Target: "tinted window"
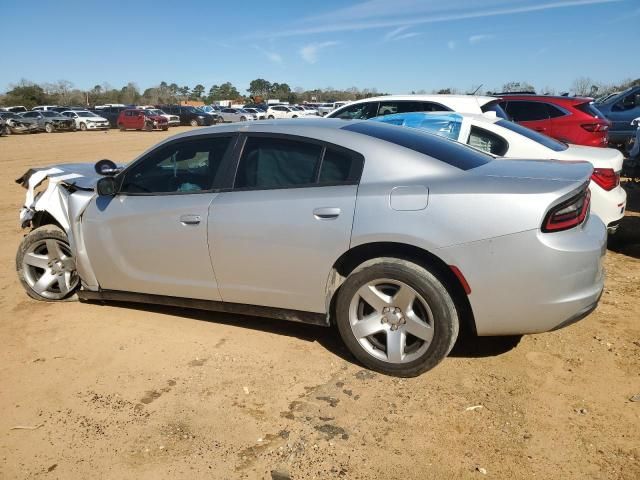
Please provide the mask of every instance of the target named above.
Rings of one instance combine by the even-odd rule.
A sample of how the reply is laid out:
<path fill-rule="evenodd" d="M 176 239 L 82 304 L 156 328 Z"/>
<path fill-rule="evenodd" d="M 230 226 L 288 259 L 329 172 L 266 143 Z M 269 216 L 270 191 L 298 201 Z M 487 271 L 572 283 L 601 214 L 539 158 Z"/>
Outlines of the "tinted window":
<path fill-rule="evenodd" d="M 620 111 L 630 110 L 635 108 L 640 105 L 640 94 L 636 93 L 631 94 L 626 96 L 620 101 L 614 105 L 613 110 Z"/>
<path fill-rule="evenodd" d="M 566 115 L 566 114 L 563 110 L 556 106 L 551 104 L 547 104 L 548 112 L 550 118 L 555 118 L 560 117 Z"/>
<path fill-rule="evenodd" d="M 485 152 L 493 154 L 493 155 L 502 156 L 507 152 L 508 144 L 505 139 L 495 134 L 494 133 L 478 127 L 472 126 L 467 143 L 471 146 Z"/>
<path fill-rule="evenodd" d="M 431 157 L 462 170 L 468 170 L 485 164 L 491 161 L 492 157 L 453 141 L 415 129 L 388 125 L 376 122 L 358 122 L 341 128 L 359 133 L 380 139 L 415 151 Z"/>
<path fill-rule="evenodd" d="M 230 137 L 218 137 L 205 139 L 189 140 L 158 148 L 126 171 L 120 191 L 133 194 L 166 193 L 196 193 L 211 189 L 217 172 L 230 143 Z"/>
<path fill-rule="evenodd" d="M 429 102 L 405 101 L 396 101 L 394 102 L 380 102 L 378 109 L 377 116 L 380 116 L 397 113 L 406 113 L 428 111 L 449 111 L 450 109 L 440 104 Z"/>
<path fill-rule="evenodd" d="M 46 117 L 58 117 L 59 115 L 59 113 L 54 111 L 45 111 L 41 112 L 41 114 Z"/>
<path fill-rule="evenodd" d="M 588 103 L 574 105 L 575 108 L 593 117 L 597 118 L 604 119 L 605 117 L 595 105 L 592 101 Z"/>
<path fill-rule="evenodd" d="M 549 112 L 546 103 L 540 102 L 516 101 L 509 101 L 507 104 L 507 112 L 515 122 L 526 121 L 532 121 L 545 120 L 549 118 Z"/>
<path fill-rule="evenodd" d="M 348 106 L 332 115 L 331 114 L 331 118 L 348 119 L 367 119 L 375 117 L 377 113 L 378 108 L 378 102 L 368 102 Z"/>
<path fill-rule="evenodd" d="M 525 127 L 509 121 L 503 120 L 499 120 L 496 124 L 526 137 L 555 151 L 563 151 L 567 149 L 567 145 L 552 138 Z"/>
<path fill-rule="evenodd" d="M 357 182 L 360 177 L 363 165 L 363 158 L 356 155 L 338 151 L 332 148 L 327 148 L 322 161 L 319 179 L 319 184 L 332 184 L 350 182 Z"/>
<path fill-rule="evenodd" d="M 38 112 L 28 112 L 26 113 L 25 113 L 21 116 L 28 118 L 37 118 L 40 116 Z"/>
<path fill-rule="evenodd" d="M 278 138 L 250 137 L 246 141 L 237 171 L 235 184 L 235 188 L 280 188 L 313 184 L 315 179 L 322 149 L 320 145 L 298 141 Z"/>
<path fill-rule="evenodd" d="M 482 112 L 487 112 L 491 111 L 495 113 L 498 118 L 502 118 L 507 120 L 511 119 L 507 113 L 503 108 L 498 101 L 493 101 L 482 106 Z"/>

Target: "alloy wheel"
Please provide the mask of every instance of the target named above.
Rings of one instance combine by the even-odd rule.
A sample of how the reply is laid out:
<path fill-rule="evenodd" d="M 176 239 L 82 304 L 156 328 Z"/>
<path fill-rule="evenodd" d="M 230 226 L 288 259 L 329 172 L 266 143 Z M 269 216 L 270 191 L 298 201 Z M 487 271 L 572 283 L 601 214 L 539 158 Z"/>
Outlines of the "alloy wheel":
<path fill-rule="evenodd" d="M 350 303 L 349 312 L 349 320 L 352 331 L 358 342 L 370 355 L 385 362 L 397 364 L 408 363 L 421 357 L 430 346 L 434 333 L 434 324 L 432 312 L 424 298 L 414 289 L 403 281 L 387 279 L 377 279 L 367 283 L 357 290 Z"/>
<path fill-rule="evenodd" d="M 64 298 L 77 287 L 79 280 L 75 267 L 75 263 L 68 244 L 56 239 L 50 238 L 33 243 L 25 253 L 23 259 L 23 268 L 25 280 L 31 289 L 42 297 L 53 300 L 59 300 Z"/>

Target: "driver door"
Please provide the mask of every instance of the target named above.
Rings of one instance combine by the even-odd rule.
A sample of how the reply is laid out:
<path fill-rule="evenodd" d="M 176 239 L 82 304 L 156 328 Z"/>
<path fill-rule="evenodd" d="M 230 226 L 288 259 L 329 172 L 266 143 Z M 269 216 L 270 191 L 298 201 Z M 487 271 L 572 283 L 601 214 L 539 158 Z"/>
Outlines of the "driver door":
<path fill-rule="evenodd" d="M 87 252 L 99 284 L 102 289 L 211 300 L 220 300 L 209 251 L 207 233 L 208 209 L 216 194 L 214 187 L 229 158 L 235 136 L 209 136 L 180 139 L 157 148 L 133 164 L 118 176 L 118 193 L 112 197 L 98 196 L 92 200 L 83 216 L 82 229 Z"/>

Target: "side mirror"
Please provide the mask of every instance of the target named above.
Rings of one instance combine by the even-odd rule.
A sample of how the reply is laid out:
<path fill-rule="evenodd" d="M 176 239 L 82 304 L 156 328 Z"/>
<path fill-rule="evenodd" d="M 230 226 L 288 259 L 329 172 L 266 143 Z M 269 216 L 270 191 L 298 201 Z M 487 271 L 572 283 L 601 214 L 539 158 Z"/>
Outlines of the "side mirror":
<path fill-rule="evenodd" d="M 116 181 L 113 177 L 104 177 L 99 179 L 96 185 L 96 190 L 99 196 L 115 196 L 117 192 L 117 188 Z"/>
<path fill-rule="evenodd" d="M 103 159 L 98 161 L 94 166 L 96 173 L 103 175 L 115 175 L 119 170 L 117 165 L 112 161 L 107 159 Z"/>

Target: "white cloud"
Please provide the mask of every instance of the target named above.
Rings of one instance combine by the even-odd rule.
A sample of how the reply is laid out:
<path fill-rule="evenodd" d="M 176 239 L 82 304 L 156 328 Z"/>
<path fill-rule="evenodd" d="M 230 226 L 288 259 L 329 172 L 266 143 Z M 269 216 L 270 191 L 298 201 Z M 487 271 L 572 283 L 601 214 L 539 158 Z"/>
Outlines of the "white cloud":
<path fill-rule="evenodd" d="M 479 34 L 475 35 L 472 35 L 468 37 L 469 44 L 474 45 L 479 43 L 483 41 L 492 39 L 496 36 L 492 34 Z"/>
<path fill-rule="evenodd" d="M 421 32 L 410 32 L 395 37 L 393 40 L 399 40 L 411 38 L 421 35 Z"/>
<path fill-rule="evenodd" d="M 309 26 L 255 35 L 252 38 L 269 38 L 304 35 L 320 33 L 400 27 L 407 27 L 430 23 L 518 14 L 570 7 L 583 6 L 617 2 L 624 0 L 522 0 L 516 4 L 511 0 L 449 0 L 445 2 L 436 1 L 398 0 L 391 2 L 387 0 L 369 0 L 352 6 L 301 20 Z"/>
<path fill-rule="evenodd" d="M 317 62 L 318 52 L 323 49 L 333 46 L 337 45 L 341 42 L 333 41 L 327 41 L 323 42 L 312 43 L 304 46 L 299 50 L 299 52 L 302 58 L 307 62 L 312 64 Z"/>
<path fill-rule="evenodd" d="M 452 40 L 451 40 L 447 42 L 447 45 L 450 50 L 454 50 L 456 47 L 456 42 Z"/>
<path fill-rule="evenodd" d="M 273 63 L 277 64 L 281 64 L 283 63 L 283 59 L 281 55 L 273 51 L 269 51 L 262 48 L 258 46 L 254 46 L 255 49 L 263 54 L 267 59 Z"/>
<path fill-rule="evenodd" d="M 386 42 L 394 38 L 401 33 L 409 28 L 409 26 L 401 26 L 385 34 L 383 38 Z"/>

